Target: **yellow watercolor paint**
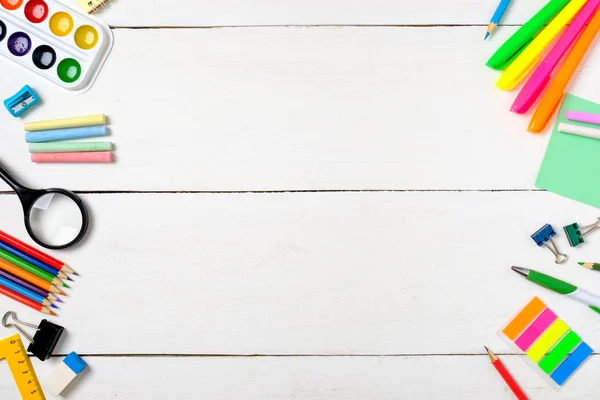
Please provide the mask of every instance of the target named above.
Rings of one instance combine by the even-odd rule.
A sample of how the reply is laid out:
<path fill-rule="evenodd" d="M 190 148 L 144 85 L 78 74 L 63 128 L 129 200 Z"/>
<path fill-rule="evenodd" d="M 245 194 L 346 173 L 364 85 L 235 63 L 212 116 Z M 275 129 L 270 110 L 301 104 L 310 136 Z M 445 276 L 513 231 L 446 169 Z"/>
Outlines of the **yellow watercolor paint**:
<path fill-rule="evenodd" d="M 569 327 L 565 322 L 560 319 L 556 319 L 552 324 L 535 342 L 527 351 L 526 353 L 529 358 L 537 364 L 561 338 L 569 331 Z"/>
<path fill-rule="evenodd" d="M 72 30 L 74 26 L 74 22 L 72 16 L 65 12 L 57 12 L 50 18 L 49 25 L 50 29 L 56 36 L 63 37 L 68 35 Z"/>
<path fill-rule="evenodd" d="M 98 42 L 99 37 L 98 32 L 95 28 L 89 25 L 83 25 L 76 30 L 74 37 L 75 42 L 77 46 L 84 50 L 89 50 L 94 48 Z"/>

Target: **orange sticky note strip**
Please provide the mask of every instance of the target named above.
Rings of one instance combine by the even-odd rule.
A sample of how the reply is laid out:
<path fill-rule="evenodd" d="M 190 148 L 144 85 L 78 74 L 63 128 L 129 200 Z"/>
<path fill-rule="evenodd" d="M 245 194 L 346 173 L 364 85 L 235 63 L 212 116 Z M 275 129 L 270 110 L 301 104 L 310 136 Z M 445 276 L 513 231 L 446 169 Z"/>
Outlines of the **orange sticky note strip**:
<path fill-rule="evenodd" d="M 524 307 L 520 313 L 503 329 L 503 332 L 509 339 L 514 341 L 546 307 L 546 305 L 536 296 L 528 305 Z"/>

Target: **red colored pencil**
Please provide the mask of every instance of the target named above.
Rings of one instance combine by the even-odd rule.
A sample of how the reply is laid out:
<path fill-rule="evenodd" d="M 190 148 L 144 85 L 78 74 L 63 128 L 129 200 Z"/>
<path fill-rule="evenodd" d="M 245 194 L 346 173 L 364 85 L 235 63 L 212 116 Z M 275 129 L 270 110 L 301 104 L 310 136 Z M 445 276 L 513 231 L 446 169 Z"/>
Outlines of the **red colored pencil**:
<path fill-rule="evenodd" d="M 490 350 L 486 346 L 485 348 L 493 365 L 509 387 L 515 395 L 518 400 L 528 400 L 527 396 L 524 393 L 497 356 Z"/>
<path fill-rule="evenodd" d="M 73 273 L 77 275 L 70 267 L 63 262 L 56 259 L 21 241 L 2 231 L 0 231 L 0 240 L 5 243 L 26 253 L 44 263 L 56 269 L 61 270 L 67 273 Z"/>
<path fill-rule="evenodd" d="M 0 293 L 34 309 L 41 312 L 45 314 L 53 315 L 57 315 L 41 304 L 27 298 L 13 291 L 2 286 L 0 286 Z"/>

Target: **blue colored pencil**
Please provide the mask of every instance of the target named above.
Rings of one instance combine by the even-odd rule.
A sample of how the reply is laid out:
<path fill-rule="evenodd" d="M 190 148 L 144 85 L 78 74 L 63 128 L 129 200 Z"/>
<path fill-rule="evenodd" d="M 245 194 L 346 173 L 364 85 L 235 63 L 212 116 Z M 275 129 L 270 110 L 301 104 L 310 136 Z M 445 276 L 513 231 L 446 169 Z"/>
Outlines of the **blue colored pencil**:
<path fill-rule="evenodd" d="M 56 269 L 40 261 L 35 258 L 28 255 L 28 254 L 21 251 L 9 245 L 4 242 L 0 241 L 0 249 L 4 250 L 9 253 L 23 260 L 28 262 L 41 269 L 55 276 L 58 276 L 59 270 Z"/>
<path fill-rule="evenodd" d="M 497 8 L 490 21 L 484 40 L 485 40 L 490 36 L 492 32 L 495 28 L 500 22 L 508 7 L 512 0 L 501 0 Z"/>
<path fill-rule="evenodd" d="M 47 299 L 38 294 L 15 283 L 7 279 L 0 277 L 0 285 L 34 301 L 45 306 L 50 306 L 58 308 Z"/>

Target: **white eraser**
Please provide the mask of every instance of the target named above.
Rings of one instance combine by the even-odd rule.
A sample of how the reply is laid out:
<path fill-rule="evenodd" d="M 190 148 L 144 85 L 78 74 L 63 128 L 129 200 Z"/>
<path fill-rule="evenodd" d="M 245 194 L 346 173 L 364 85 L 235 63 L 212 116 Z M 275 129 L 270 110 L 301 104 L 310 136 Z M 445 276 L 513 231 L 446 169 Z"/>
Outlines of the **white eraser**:
<path fill-rule="evenodd" d="M 43 384 L 44 388 L 54 397 L 58 397 L 61 393 L 75 378 L 75 377 L 85 369 L 88 365 L 74 352 L 68 355 L 46 379 Z"/>

